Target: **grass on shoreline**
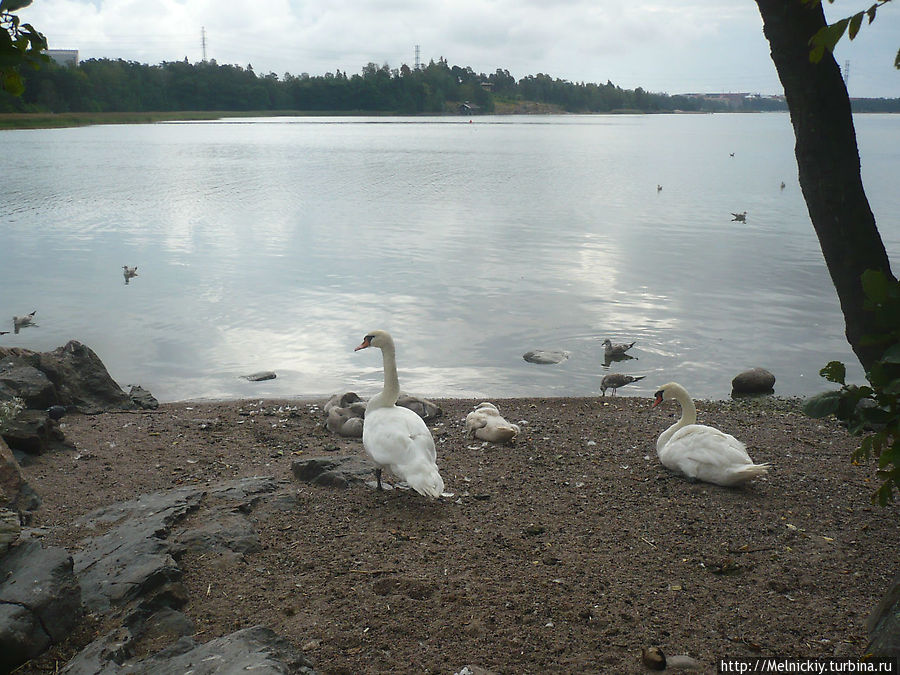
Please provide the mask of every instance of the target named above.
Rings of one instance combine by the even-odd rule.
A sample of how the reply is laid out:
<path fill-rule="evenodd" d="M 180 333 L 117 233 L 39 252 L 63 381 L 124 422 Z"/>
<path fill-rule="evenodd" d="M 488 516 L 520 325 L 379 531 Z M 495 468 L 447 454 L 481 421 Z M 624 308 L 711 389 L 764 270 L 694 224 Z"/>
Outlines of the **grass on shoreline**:
<path fill-rule="evenodd" d="M 270 111 L 181 111 L 159 112 L 109 112 L 87 113 L 0 113 L 0 130 L 55 128 L 62 128 L 95 125 L 120 124 L 135 124 L 180 121 L 198 121 L 215 120 L 226 118 L 317 116 L 352 116 L 363 115 L 370 116 L 379 114 L 370 112 L 326 111 Z"/>

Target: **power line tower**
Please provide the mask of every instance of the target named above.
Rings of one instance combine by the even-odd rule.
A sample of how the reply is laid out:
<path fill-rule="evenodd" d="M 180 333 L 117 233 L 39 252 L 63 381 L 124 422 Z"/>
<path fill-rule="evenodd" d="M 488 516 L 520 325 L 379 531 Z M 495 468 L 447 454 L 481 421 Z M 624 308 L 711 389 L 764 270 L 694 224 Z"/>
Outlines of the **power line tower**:
<path fill-rule="evenodd" d="M 843 76 L 845 87 L 849 87 L 850 67 L 850 61 L 846 59 L 844 66 L 843 72 Z"/>
<path fill-rule="evenodd" d="M 421 70 L 420 53 L 420 46 L 415 44 L 415 70 Z"/>
<path fill-rule="evenodd" d="M 207 55 L 206 51 L 207 41 L 205 27 L 201 27 L 201 36 L 202 58 L 203 62 L 207 62 Z"/>

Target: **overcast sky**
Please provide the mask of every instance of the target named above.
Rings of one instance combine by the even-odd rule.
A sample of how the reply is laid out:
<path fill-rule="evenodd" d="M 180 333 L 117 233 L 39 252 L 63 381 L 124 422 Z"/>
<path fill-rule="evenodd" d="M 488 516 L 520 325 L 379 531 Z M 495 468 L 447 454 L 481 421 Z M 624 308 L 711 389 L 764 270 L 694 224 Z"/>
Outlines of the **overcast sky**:
<path fill-rule="evenodd" d="M 394 68 L 415 62 L 415 45 L 419 45 L 422 63 L 444 57 L 450 65 L 471 66 L 476 72 L 491 73 L 500 67 L 516 78 L 542 73 L 576 82 L 611 82 L 622 87 L 669 93 L 718 92 L 782 93 L 762 30 L 761 20 L 754 0 L 258 0 L 252 3 L 222 0 L 38 0 L 18 14 L 46 35 L 51 49 L 79 49 L 80 58 L 118 58 L 150 64 L 185 59 L 195 63 L 203 58 L 201 30 L 206 32 L 206 57 L 221 64 L 252 65 L 257 74 L 320 75 L 338 70 L 356 74 L 369 62 Z M 900 42 L 900 2 L 884 5 L 873 25 L 865 25 L 854 42 L 843 39 L 835 56 L 840 64 L 850 63 L 849 92 L 858 97 L 900 97 L 900 72 L 892 67 Z M 839 0 L 825 9 L 832 21 L 867 7 L 875 0 Z"/>

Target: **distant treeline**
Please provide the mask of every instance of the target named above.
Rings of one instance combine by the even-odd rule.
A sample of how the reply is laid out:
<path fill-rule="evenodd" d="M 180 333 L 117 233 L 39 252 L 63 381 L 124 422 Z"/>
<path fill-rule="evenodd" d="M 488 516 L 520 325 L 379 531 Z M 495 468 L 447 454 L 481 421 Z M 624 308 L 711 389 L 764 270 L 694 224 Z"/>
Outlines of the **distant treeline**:
<path fill-rule="evenodd" d="M 15 98 L 0 91 L 0 112 L 38 112 L 67 113 L 199 111 L 287 111 L 372 112 L 409 114 L 459 112 L 472 113 L 527 109 L 531 103 L 571 112 L 608 112 L 628 110 L 648 112 L 692 111 L 697 112 L 786 110 L 783 100 L 761 97 L 718 99 L 647 92 L 639 87 L 630 91 L 611 84 L 575 83 L 540 74 L 516 80 L 506 69 L 489 74 L 476 73 L 469 67 L 449 66 L 444 58 L 415 70 L 405 65 L 397 69 L 370 63 L 354 76 L 340 71 L 319 76 L 278 74 L 257 75 L 251 66 L 220 65 L 213 61 L 190 64 L 187 59 L 153 66 L 125 60 L 90 59 L 73 68 L 50 63 L 38 70 L 22 72 L 26 87 L 23 97 Z M 900 99 L 867 99 L 862 102 L 876 105 L 872 112 L 900 112 Z"/>

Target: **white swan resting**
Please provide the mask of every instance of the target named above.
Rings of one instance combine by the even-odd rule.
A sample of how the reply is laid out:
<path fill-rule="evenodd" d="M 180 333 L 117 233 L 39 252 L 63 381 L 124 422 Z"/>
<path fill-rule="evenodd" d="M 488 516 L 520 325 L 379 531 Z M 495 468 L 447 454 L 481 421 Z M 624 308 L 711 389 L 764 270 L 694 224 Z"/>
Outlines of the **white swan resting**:
<path fill-rule="evenodd" d="M 410 409 L 396 405 L 400 392 L 396 363 L 394 343 L 389 333 L 377 329 L 366 335 L 363 341 L 354 351 L 376 346 L 382 350 L 384 374 L 384 389 L 368 401 L 362 435 L 364 448 L 376 465 L 377 487 L 382 490 L 381 476 L 383 468 L 387 468 L 397 477 L 405 481 L 420 494 L 431 497 L 439 497 L 445 488 L 437 467 L 435 444 L 430 432 L 422 418 Z"/>
<path fill-rule="evenodd" d="M 770 464 L 754 464 L 748 454 L 745 445 L 732 436 L 712 427 L 696 424 L 696 408 L 687 391 L 677 383 L 669 383 L 662 386 L 655 394 L 654 407 L 667 400 L 676 399 L 682 407 L 682 417 L 659 436 L 657 444 L 657 452 L 660 462 L 666 467 L 690 478 L 725 486 L 736 486 L 769 472 Z"/>
<path fill-rule="evenodd" d="M 514 441 L 520 432 L 519 426 L 509 422 L 501 415 L 498 408 L 490 402 L 482 402 L 471 412 L 466 417 L 465 424 L 467 435 L 487 441 L 499 443 Z"/>

